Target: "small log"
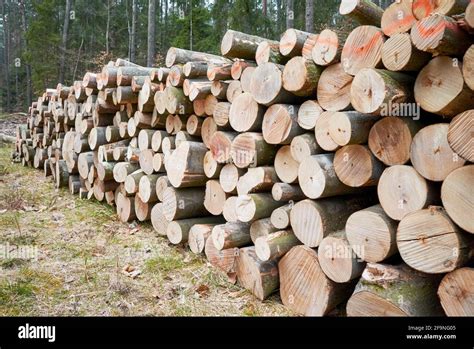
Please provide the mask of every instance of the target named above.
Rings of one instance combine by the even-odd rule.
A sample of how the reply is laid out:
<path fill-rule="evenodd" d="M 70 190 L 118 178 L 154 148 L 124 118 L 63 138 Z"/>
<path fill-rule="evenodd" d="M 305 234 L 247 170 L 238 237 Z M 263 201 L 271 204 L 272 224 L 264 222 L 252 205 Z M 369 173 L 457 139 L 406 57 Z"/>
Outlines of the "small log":
<path fill-rule="evenodd" d="M 318 84 L 317 93 L 319 105 L 324 109 L 330 111 L 341 111 L 350 109 L 351 105 L 351 87 L 353 79 L 352 75 L 346 73 L 343 68 L 341 63 L 336 63 L 326 68 L 321 74 Z M 321 110 L 318 115 L 323 111 Z M 303 108 L 303 104 L 300 109 Z"/>
<path fill-rule="evenodd" d="M 234 81 L 231 81 L 227 89 L 226 93 L 226 97 L 229 102 L 233 103 L 236 98 L 241 94 L 244 92 L 241 85 L 241 82 L 237 80 L 232 80 Z"/>
<path fill-rule="evenodd" d="M 447 274 L 442 280 L 438 289 L 438 294 L 443 308 L 447 316 L 474 316 L 474 306 L 471 300 L 473 296 L 473 291 L 471 286 L 474 282 L 474 269 L 466 267 L 465 268 L 461 268 Z"/>
<path fill-rule="evenodd" d="M 378 204 L 356 212 L 355 212 L 348 217 L 345 227 L 346 236 L 355 254 L 362 260 L 372 263 L 376 263 L 381 262 L 397 253 L 398 251 L 396 243 L 396 234 L 398 222 L 390 218 L 384 211 L 381 205 Z"/>
<path fill-rule="evenodd" d="M 285 104 L 274 104 L 268 108 L 264 115 L 262 127 L 262 130 L 265 141 L 270 144 L 287 144 L 291 143 L 292 138 L 300 134 L 304 133 L 304 129 L 300 127 L 297 120 L 298 116 L 298 106 Z"/>
<path fill-rule="evenodd" d="M 245 173 L 244 169 L 237 168 L 235 165 L 230 163 L 224 166 L 221 171 L 219 177 L 219 181 L 222 188 L 226 193 L 236 193 L 236 190 L 239 177 L 240 177 Z"/>
<path fill-rule="evenodd" d="M 215 108 L 218 102 L 217 98 L 214 96 L 210 94 L 206 96 L 205 101 L 205 111 L 206 115 L 213 115 L 214 113 Z"/>
<path fill-rule="evenodd" d="M 194 51 L 187 50 L 174 47 L 168 49 L 166 57 L 166 67 L 170 68 L 174 65 L 179 64 L 185 64 L 189 62 L 202 62 L 200 61 L 211 63 L 226 63 L 230 61 L 223 57 L 211 54 Z M 160 68 L 159 75 L 159 80 L 164 81 L 167 72 L 164 68 Z"/>
<path fill-rule="evenodd" d="M 260 237 L 266 237 L 274 233 L 279 231 L 279 229 L 275 228 L 272 224 L 270 218 L 262 218 L 264 219 L 257 220 L 251 223 L 250 228 L 250 236 L 253 243 L 255 244 L 256 240 Z"/>
<path fill-rule="evenodd" d="M 198 218 L 193 218 L 177 220 L 170 222 L 167 227 L 167 236 L 170 242 L 175 245 L 187 242 L 188 240 L 189 233 L 192 227 L 197 224 L 223 223 L 221 222 L 223 221 L 222 217 L 202 217 Z"/>
<path fill-rule="evenodd" d="M 382 48 L 382 60 L 384 65 L 388 70 L 395 71 L 419 71 L 428 63 L 431 58 L 430 53 L 419 50 L 414 46 L 408 33 L 400 33 L 392 36 L 385 42 Z"/>
<path fill-rule="evenodd" d="M 251 91 L 251 81 L 256 68 L 254 67 L 247 67 L 242 74 L 240 80 L 240 87 L 243 93 L 244 92 L 250 93 Z"/>
<path fill-rule="evenodd" d="M 298 119 L 297 121 L 300 127 L 306 130 L 312 130 L 315 128 L 316 122 L 319 117 L 324 111 L 319 104 L 318 101 L 312 100 L 307 101 L 303 102 L 298 110 Z"/>
<path fill-rule="evenodd" d="M 212 233 L 212 229 L 218 224 L 212 222 L 211 224 L 207 223 L 208 224 L 196 224 L 191 227 L 188 234 L 188 243 L 190 248 L 193 253 L 198 254 L 203 253 L 205 248 L 206 241 L 210 237 Z"/>
<path fill-rule="evenodd" d="M 341 34 L 339 34 L 335 31 L 328 29 L 324 29 L 319 35 L 311 52 L 311 57 L 317 65 L 322 66 L 328 66 L 332 64 L 336 63 L 340 61 L 342 49 L 344 45 L 344 39 Z"/>
<path fill-rule="evenodd" d="M 443 205 L 452 220 L 463 229 L 470 233 L 474 234 L 474 222 L 471 218 L 474 206 L 474 199 L 470 192 L 472 190 L 474 182 L 474 165 L 467 165 L 459 168 L 451 172 L 444 180 L 441 189 L 441 197 Z"/>
<path fill-rule="evenodd" d="M 170 156 L 165 165 L 168 174 L 168 178 L 174 187 L 191 186 L 199 186 L 204 185 L 207 179 L 204 173 L 203 160 L 207 149 L 203 143 L 192 142 L 184 141 L 180 145 Z"/>
<path fill-rule="evenodd" d="M 205 175 L 210 179 L 214 179 L 219 178 L 220 172 L 224 165 L 219 163 L 215 160 L 211 151 L 207 151 L 205 155 L 203 162 L 204 170 Z"/>
<path fill-rule="evenodd" d="M 272 187 L 278 180 L 274 167 L 267 166 L 265 167 L 253 167 L 248 169 L 247 173 L 240 177 L 237 184 L 237 195 L 245 195 L 252 192 L 265 192 L 270 191 Z"/>
<path fill-rule="evenodd" d="M 117 195 L 116 205 L 117 207 L 117 215 L 118 215 L 121 222 L 129 222 L 135 219 L 136 218 L 136 214 L 134 205 L 135 203 L 134 198 L 133 196 L 129 197 L 126 196 L 119 192 Z"/>
<path fill-rule="evenodd" d="M 312 55 L 312 51 L 317 41 L 320 34 L 311 34 L 311 35 L 307 37 L 303 46 L 302 51 L 302 57 L 306 59 L 311 60 L 313 59 Z"/>
<path fill-rule="evenodd" d="M 274 200 L 282 202 L 294 201 L 298 201 L 304 199 L 306 197 L 298 184 L 275 183 L 272 188 L 272 196 Z"/>
<path fill-rule="evenodd" d="M 471 134 L 471 127 L 474 114 L 474 110 L 468 110 L 458 115 L 452 119 L 449 125 L 448 136 L 448 142 L 452 150 L 461 157 L 467 161 L 474 162 L 474 154 L 472 150 L 472 144 L 473 142 Z"/>
<path fill-rule="evenodd" d="M 375 4 L 369 0 L 342 0 L 339 9 L 339 13 L 344 16 L 348 16 L 349 17 L 357 22 L 362 25 L 369 25 L 380 26 L 381 21 L 383 14 L 383 9 Z"/>
<path fill-rule="evenodd" d="M 134 172 L 139 169 L 139 165 L 137 163 L 123 162 L 118 162 L 114 167 L 113 172 L 114 180 L 119 183 L 124 183 L 126 179 L 127 176 L 133 172 Z"/>
<path fill-rule="evenodd" d="M 236 281 L 236 260 L 239 255 L 239 248 L 232 248 L 225 250 L 218 251 L 215 247 L 212 238 L 207 238 L 205 246 L 205 254 L 210 264 L 220 270 L 227 274 L 230 279 L 234 282 Z"/>
<path fill-rule="evenodd" d="M 210 214 L 217 216 L 222 214 L 223 210 L 227 197 L 227 195 L 222 188 L 218 180 L 207 180 L 205 191 L 204 206 Z"/>
<path fill-rule="evenodd" d="M 151 149 L 152 139 L 153 136 L 156 131 L 154 130 L 148 129 L 144 129 L 140 131 L 138 135 L 138 148 L 142 151 L 149 149 Z"/>
<path fill-rule="evenodd" d="M 234 64 L 231 63 L 227 64 L 211 64 L 208 66 L 207 77 L 210 81 L 227 80 L 232 79 L 232 69 L 233 65 Z"/>
<path fill-rule="evenodd" d="M 274 168 L 275 166 L 275 171 L 278 177 L 282 182 L 289 183 L 294 183 L 298 181 L 298 173 L 299 163 L 292 157 L 291 150 L 291 146 L 282 146 L 278 151 L 275 157 Z"/>
<path fill-rule="evenodd" d="M 157 181 L 155 185 L 156 193 L 159 200 L 159 201 L 163 201 L 163 198 L 164 192 L 167 188 L 171 186 L 171 184 L 169 181 L 167 176 L 160 176 Z"/>
<path fill-rule="evenodd" d="M 307 97 L 311 96 L 315 94 L 320 76 L 323 70 L 320 66 L 315 65 L 313 61 L 297 56 L 299 57 L 294 57 L 286 63 L 282 76 L 284 89 L 298 96 Z"/>
<path fill-rule="evenodd" d="M 250 232 L 249 233 L 250 225 L 247 223 L 228 223 L 217 225 L 213 228 L 211 236 L 214 245 L 217 250 L 221 250 L 236 247 L 245 247 L 251 243 Z"/>
<path fill-rule="evenodd" d="M 414 271 L 404 264 L 397 266 L 382 264 L 375 264 L 369 263 L 363 273 L 357 285 L 353 294 L 347 304 L 347 316 L 441 316 L 443 312 L 436 294 L 440 279 L 436 276 L 424 274 Z"/>
<path fill-rule="evenodd" d="M 192 61 L 184 64 L 183 68 L 183 72 L 186 78 L 192 78 L 207 77 L 208 63 L 204 61 Z"/>
<path fill-rule="evenodd" d="M 161 236 L 166 236 L 168 224 L 170 224 L 168 222 L 163 215 L 162 211 L 163 207 L 163 203 L 158 203 L 153 206 L 153 207 L 150 214 L 151 221 L 154 229 L 157 234 Z"/>
<path fill-rule="evenodd" d="M 278 269 L 277 261 L 268 261 L 262 262 L 257 258 L 254 247 L 247 247 L 239 250 L 239 255 L 237 259 L 237 268 L 236 268 L 238 283 L 244 288 L 248 290 L 258 299 L 263 301 L 265 299 L 278 289 L 279 284 Z"/>
<path fill-rule="evenodd" d="M 251 194 L 239 196 L 236 202 L 237 218 L 242 222 L 249 222 L 263 218 L 269 217 L 272 211 L 278 207 L 282 206 L 281 202 L 274 201 L 271 194 L 265 193 L 258 193 L 254 194 Z"/>
<path fill-rule="evenodd" d="M 229 132 L 217 131 L 211 138 L 209 144 L 209 148 L 214 158 L 217 162 L 221 164 L 228 163 L 231 159 L 231 152 L 232 142 L 238 134 L 235 132 Z"/>
<path fill-rule="evenodd" d="M 318 144 L 323 150 L 328 151 L 333 151 L 337 150 L 340 146 L 332 139 L 329 132 L 330 122 L 332 116 L 335 112 L 324 111 L 326 112 L 321 113 L 320 117 L 317 119 L 315 129 L 315 137 Z"/>
<path fill-rule="evenodd" d="M 176 189 L 169 187 L 163 192 L 163 214 L 168 221 L 180 219 L 193 218 L 209 214 L 204 206 L 205 192 L 200 188 L 192 188 Z"/>
<path fill-rule="evenodd" d="M 246 132 L 238 135 L 232 142 L 231 154 L 233 162 L 238 168 L 245 168 L 251 166 L 249 165 L 256 166 L 269 165 L 273 163 L 276 154 L 277 148 L 273 145 L 266 143 L 262 134 L 250 132 Z"/>
<path fill-rule="evenodd" d="M 298 56 L 302 54 L 302 50 L 307 38 L 313 34 L 306 32 L 290 28 L 285 31 L 282 35 L 280 41 L 280 53 L 285 56 L 289 57 L 293 57 Z"/>
<path fill-rule="evenodd" d="M 466 52 L 464 56 L 463 61 L 462 69 L 464 80 L 467 86 L 472 90 L 474 90 L 474 76 L 473 78 L 474 72 L 474 45 L 471 45 L 471 46 Z M 473 17 L 474 17 L 474 4 L 470 6 L 472 9 Z M 474 18 L 473 19 L 474 22 Z"/>
<path fill-rule="evenodd" d="M 150 149 L 145 149 L 145 150 L 139 152 L 139 160 L 140 168 L 146 173 L 144 174 L 150 175 L 154 173 L 154 157 L 155 153 Z"/>
<path fill-rule="evenodd" d="M 125 180 L 124 184 L 124 188 L 127 194 L 133 195 L 134 194 L 138 193 L 140 180 L 146 174 L 140 169 L 128 175 Z"/>
<path fill-rule="evenodd" d="M 195 136 L 200 136 L 201 132 L 202 122 L 203 124 L 203 120 L 202 118 L 198 118 L 197 116 L 193 114 L 187 119 L 186 126 L 186 130 L 190 135 Z"/>
<path fill-rule="evenodd" d="M 140 196 L 143 202 L 148 203 L 153 203 L 158 201 L 156 190 L 156 183 L 158 179 L 161 175 L 159 174 L 153 174 L 151 175 L 146 175 L 141 177 L 139 183 L 138 193 Z"/>
<path fill-rule="evenodd" d="M 162 173 L 166 172 L 165 163 L 165 155 L 161 153 L 155 153 L 153 156 L 152 164 L 153 166 L 153 172 L 158 173 Z"/>
<path fill-rule="evenodd" d="M 280 294 L 283 304 L 296 313 L 308 316 L 322 316 L 327 314 L 333 310 L 337 305 L 345 301 L 350 295 L 354 287 L 353 283 L 335 283 L 326 276 L 322 270 L 318 258 L 318 253 L 314 250 L 306 246 L 295 246 L 282 258 L 278 264 L 280 281 Z"/>
<path fill-rule="evenodd" d="M 230 115 L 231 103 L 227 102 L 218 102 L 214 110 L 214 112 L 213 116 L 214 120 L 217 125 L 222 127 L 226 127 L 230 125 Z"/>
<path fill-rule="evenodd" d="M 284 229 L 288 228 L 290 225 L 290 213 L 293 206 L 293 202 L 289 204 L 284 206 L 282 206 L 278 208 L 273 211 L 270 217 L 270 220 L 272 224 L 275 228 L 283 230 Z"/>
<path fill-rule="evenodd" d="M 270 234 L 266 236 L 262 236 L 258 237 L 255 241 L 255 250 L 258 258 L 262 261 L 277 260 L 284 256 L 289 250 L 295 246 L 302 244 L 295 236 L 291 230 L 282 230 Z"/>
<path fill-rule="evenodd" d="M 257 103 L 250 93 L 242 93 L 233 100 L 229 113 L 229 122 L 231 127 L 236 131 L 240 132 L 257 131 L 261 130 L 263 119 L 265 112 L 265 108 Z"/>
<path fill-rule="evenodd" d="M 228 29 L 221 42 L 221 52 L 223 56 L 230 58 L 238 58 L 251 60 L 255 59 L 255 56 L 259 43 L 266 39 L 259 37 Z"/>
<path fill-rule="evenodd" d="M 448 15 L 454 15 L 458 14 L 463 13 L 470 0 L 448 0 L 442 1 L 420 0 L 413 0 L 412 8 L 413 12 L 417 19 L 422 19 L 428 16 L 433 13 L 438 13 Z"/>
<path fill-rule="evenodd" d="M 385 35 L 390 36 L 390 37 L 397 34 L 409 32 L 412 27 L 415 23 L 416 19 L 412 11 L 413 0 L 399 0 L 386 8 L 381 19 L 381 27 Z"/>
<path fill-rule="evenodd" d="M 142 200 L 140 195 L 136 195 L 134 204 L 136 216 L 139 221 L 142 222 L 150 220 L 151 214 L 151 208 L 152 208 L 150 204 Z"/>
<path fill-rule="evenodd" d="M 345 283 L 360 277 L 366 265 L 366 263 L 360 260 L 355 253 L 347 239 L 345 230 L 341 230 L 330 235 L 324 238 L 321 242 L 318 249 L 318 258 L 321 268 L 327 277 L 333 281 L 339 283 Z"/>
<path fill-rule="evenodd" d="M 224 204 L 223 211 L 222 213 L 225 220 L 232 223 L 238 221 L 237 216 L 236 209 L 236 205 L 235 205 L 237 198 L 237 196 L 229 196 Z"/>
<path fill-rule="evenodd" d="M 369 133 L 371 129 L 378 117 L 360 113 L 356 111 L 347 111 L 345 112 L 336 112 L 332 113 L 329 123 L 329 135 L 334 142 L 341 146 L 345 146 L 351 144 L 367 144 Z"/>
<path fill-rule="evenodd" d="M 319 146 L 313 133 L 304 133 L 293 138 L 290 146 L 291 158 L 299 164 L 303 162 L 305 158 L 309 156 L 324 153 L 326 152 Z"/>
<path fill-rule="evenodd" d="M 216 98 L 220 99 L 224 99 L 226 98 L 227 90 L 229 86 L 230 82 L 228 81 L 214 81 L 212 84 L 211 88 L 211 92 Z M 196 107 L 193 108 L 196 110 Z"/>
<path fill-rule="evenodd" d="M 255 59 L 258 65 L 266 63 L 273 63 L 280 64 L 284 65 L 291 57 L 287 57 L 280 53 L 280 43 L 277 41 L 266 40 L 259 43 L 255 56 Z"/>
<path fill-rule="evenodd" d="M 449 124 L 442 123 L 428 126 L 420 130 L 414 137 L 411 147 L 410 158 L 414 168 L 425 178 L 432 181 L 442 181 L 454 170 L 464 165 L 466 161 L 453 152 L 449 145 L 447 137 L 449 128 Z"/>

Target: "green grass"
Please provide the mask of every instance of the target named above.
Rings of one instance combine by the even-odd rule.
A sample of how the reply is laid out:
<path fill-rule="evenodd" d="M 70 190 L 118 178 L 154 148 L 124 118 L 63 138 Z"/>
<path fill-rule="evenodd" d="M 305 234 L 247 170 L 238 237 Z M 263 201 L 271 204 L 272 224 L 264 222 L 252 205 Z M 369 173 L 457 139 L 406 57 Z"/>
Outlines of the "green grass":
<path fill-rule="evenodd" d="M 157 272 L 167 273 L 171 271 L 176 271 L 185 267 L 187 265 L 183 261 L 182 257 L 178 256 L 156 256 L 150 258 L 146 260 L 145 265 L 145 271 L 150 273 Z"/>

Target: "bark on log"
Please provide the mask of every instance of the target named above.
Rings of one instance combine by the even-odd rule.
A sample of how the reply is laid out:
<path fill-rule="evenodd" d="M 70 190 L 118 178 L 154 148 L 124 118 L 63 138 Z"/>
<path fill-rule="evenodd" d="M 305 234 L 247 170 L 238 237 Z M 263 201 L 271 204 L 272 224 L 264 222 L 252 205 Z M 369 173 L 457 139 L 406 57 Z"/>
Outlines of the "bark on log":
<path fill-rule="evenodd" d="M 237 218 L 242 222 L 249 222 L 263 218 L 269 217 L 274 209 L 283 205 L 281 202 L 274 201 L 271 194 L 265 193 L 257 193 L 255 194 L 251 194 L 239 196 L 236 202 Z"/>
<path fill-rule="evenodd" d="M 322 67 L 315 65 L 313 61 L 298 56 L 293 58 L 287 62 L 283 71 L 283 85 L 284 89 L 298 96 L 305 97 L 311 96 L 315 94 L 320 76 L 323 70 Z"/>
<path fill-rule="evenodd" d="M 275 183 L 272 188 L 272 196 L 274 200 L 283 202 L 294 201 L 298 201 L 304 199 L 306 197 L 298 184 Z"/>
<path fill-rule="evenodd" d="M 260 192 L 266 192 L 270 191 L 274 183 L 276 183 L 278 180 L 274 167 L 265 166 L 267 167 L 253 167 L 248 169 L 247 173 L 240 177 L 237 184 L 237 195 L 245 195 L 249 193 Z"/>
<path fill-rule="evenodd" d="M 383 9 L 378 6 L 369 0 L 342 0 L 339 9 L 339 13 L 344 16 L 347 16 L 356 21 L 362 25 L 371 25 L 380 26 L 381 21 L 383 14 Z"/>
<path fill-rule="evenodd" d="M 356 111 L 347 111 L 345 112 L 333 112 L 329 121 L 329 135 L 334 142 L 340 146 L 345 146 L 351 144 L 366 144 L 368 140 L 370 130 L 374 124 L 378 117 L 375 117 L 367 114 L 363 114 Z"/>
<path fill-rule="evenodd" d="M 265 236 L 258 237 L 255 241 L 255 251 L 258 258 L 262 261 L 277 260 L 284 256 L 289 250 L 295 246 L 302 244 L 295 236 L 291 230 L 283 230 L 281 231 L 275 232 Z"/>
<path fill-rule="evenodd" d="M 385 42 L 382 48 L 382 60 L 384 65 L 388 70 L 395 71 L 419 71 L 428 63 L 431 58 L 431 54 L 430 53 L 419 50 L 414 46 L 408 33 L 400 33 L 392 36 Z"/>
<path fill-rule="evenodd" d="M 316 122 L 315 131 L 315 137 L 318 144 L 323 150 L 328 151 L 333 151 L 337 150 L 340 146 L 330 137 L 329 128 L 331 119 L 334 112 L 324 111 L 319 117 Z"/>
<path fill-rule="evenodd" d="M 223 221 L 222 217 L 201 217 L 199 218 L 193 218 L 177 220 L 170 222 L 167 227 L 167 236 L 170 242 L 175 245 L 187 242 L 188 240 L 189 233 L 192 227 L 197 224 L 203 224 L 222 223 Z"/>
<path fill-rule="evenodd" d="M 250 225 L 247 223 L 242 223 L 238 222 L 236 223 L 228 223 L 217 225 L 213 228 L 211 238 L 213 239 L 213 243 L 216 249 L 220 250 L 237 247 L 245 247 L 251 243 L 250 232 L 249 233 Z"/>
<path fill-rule="evenodd" d="M 266 143 L 262 134 L 250 132 L 246 132 L 238 135 L 233 141 L 232 144 L 231 152 L 233 163 L 239 168 L 245 168 L 251 165 L 254 166 L 269 165 L 273 163 L 276 154 L 277 148 L 273 145 Z"/>
<path fill-rule="evenodd" d="M 280 41 L 280 53 L 285 56 L 290 57 L 300 56 L 302 54 L 302 50 L 307 38 L 313 34 L 306 32 L 291 28 L 285 31 L 282 35 Z"/>
<path fill-rule="evenodd" d="M 319 146 L 313 133 L 304 133 L 293 138 L 291 142 L 290 148 L 291 156 L 298 164 L 303 163 L 304 159 L 311 155 L 321 154 L 326 152 Z"/>
<path fill-rule="evenodd" d="M 230 58 L 239 58 L 243 59 L 254 60 L 255 56 L 259 43 L 266 40 L 266 39 L 257 36 L 251 35 L 236 31 L 228 29 L 221 42 L 221 52 L 223 56 Z"/>
<path fill-rule="evenodd" d="M 273 211 L 270 217 L 270 220 L 272 224 L 275 228 L 283 230 L 284 229 L 288 228 L 290 225 L 290 213 L 293 206 L 293 203 L 289 203 L 288 205 L 282 206 L 278 208 Z"/>
<path fill-rule="evenodd" d="M 280 53 L 280 43 L 277 41 L 265 40 L 259 44 L 255 55 L 255 59 L 258 65 L 265 63 L 273 63 L 280 64 L 284 65 L 290 58 L 290 57 L 285 56 Z"/>
<path fill-rule="evenodd" d="M 172 220 L 192 218 L 208 215 L 206 208 L 204 207 L 205 193 L 201 188 L 192 188 L 176 189 L 169 187 L 163 192 L 163 214 L 167 220 L 171 222 Z"/>
<path fill-rule="evenodd" d="M 167 51 L 166 60 L 166 65 L 169 69 L 174 65 L 179 64 L 185 64 L 189 62 L 198 62 L 202 61 L 210 63 L 226 63 L 230 61 L 223 57 L 211 54 L 193 51 L 172 47 Z M 164 81 L 166 73 L 166 70 L 161 70 L 164 68 L 159 68 L 162 73 L 160 81 Z"/>

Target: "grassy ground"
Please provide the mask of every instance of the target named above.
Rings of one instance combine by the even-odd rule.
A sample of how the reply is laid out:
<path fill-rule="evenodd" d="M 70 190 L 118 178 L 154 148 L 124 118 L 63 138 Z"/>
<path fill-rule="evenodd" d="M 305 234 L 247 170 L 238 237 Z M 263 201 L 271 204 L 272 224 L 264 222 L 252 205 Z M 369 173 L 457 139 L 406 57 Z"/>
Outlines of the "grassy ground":
<path fill-rule="evenodd" d="M 50 178 L 44 178 L 42 172 L 10 163 L 10 148 L 0 146 L 0 315 L 9 316 L 209 316 L 258 316 L 291 315 L 283 306 L 277 294 L 264 302 L 258 301 L 248 292 L 227 282 L 226 277 L 210 266 L 203 257 L 192 254 L 187 248 L 170 246 L 165 238 L 155 236 L 152 227 L 148 224 L 132 225 L 120 223 L 116 218 L 114 209 L 104 204 L 81 200 L 64 190 L 55 191 Z M 123 272 L 124 268 L 139 274 L 135 279 Z M 29 253 L 30 259 L 26 259 L 18 252 Z"/>

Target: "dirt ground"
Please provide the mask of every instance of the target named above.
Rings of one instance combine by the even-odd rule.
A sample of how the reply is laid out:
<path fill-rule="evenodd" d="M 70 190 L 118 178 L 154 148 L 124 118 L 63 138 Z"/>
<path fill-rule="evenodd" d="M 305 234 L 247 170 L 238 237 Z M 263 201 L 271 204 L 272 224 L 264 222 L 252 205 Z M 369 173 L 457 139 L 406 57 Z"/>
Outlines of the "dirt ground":
<path fill-rule="evenodd" d="M 156 236 L 150 224 L 123 224 L 116 219 L 115 210 L 107 205 L 93 201 L 81 200 L 64 190 L 55 191 L 50 178 L 44 178 L 42 172 L 10 162 L 11 147 L 0 146 L 0 315 L 5 316 L 276 316 L 293 315 L 282 305 L 278 294 L 263 302 L 256 300 L 249 292 L 227 282 L 226 276 L 211 267 L 203 256 L 194 255 L 187 248 L 171 246 L 165 238 Z"/>

